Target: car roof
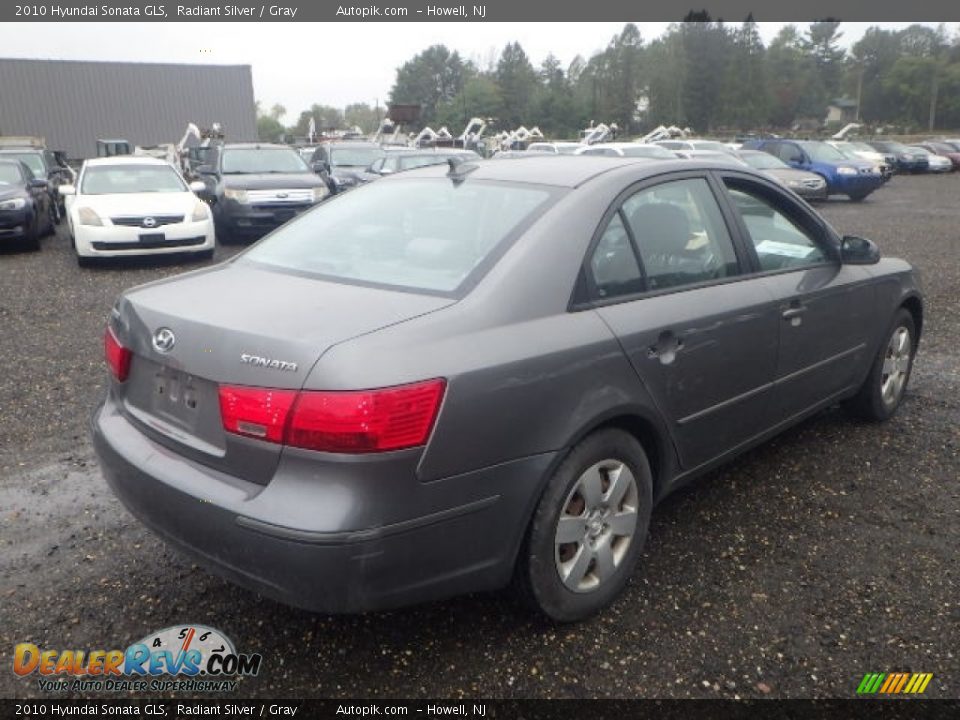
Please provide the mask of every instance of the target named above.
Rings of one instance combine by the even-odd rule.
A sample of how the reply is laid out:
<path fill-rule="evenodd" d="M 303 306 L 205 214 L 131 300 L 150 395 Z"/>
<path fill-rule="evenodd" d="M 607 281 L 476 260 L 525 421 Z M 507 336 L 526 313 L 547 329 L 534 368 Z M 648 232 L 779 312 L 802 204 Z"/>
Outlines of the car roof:
<path fill-rule="evenodd" d="M 332 147 L 350 147 L 354 148 L 361 147 L 373 147 L 377 148 L 382 147 L 378 144 L 370 141 L 352 140 L 336 140 L 334 141 L 326 141 L 321 145 Z"/>
<path fill-rule="evenodd" d="M 122 155 L 117 156 L 87 159 L 84 164 L 89 167 L 93 167 L 109 165 L 147 165 L 168 166 L 172 167 L 168 161 L 144 155 Z"/>
<path fill-rule="evenodd" d="M 0 154 L 4 153 L 31 154 L 43 154 L 45 150 L 43 148 L 39 148 L 27 146 L 2 146 L 0 149 Z"/>
<path fill-rule="evenodd" d="M 0 159 L 0 164 L 7 165 L 15 165 L 20 166 L 24 164 L 21 161 L 13 159 Z"/>
<path fill-rule="evenodd" d="M 559 159 L 554 156 L 531 157 L 521 162 L 500 162 L 489 160 L 463 163 L 460 167 L 467 179 L 524 183 L 573 188 L 581 185 L 595 177 L 620 168 L 634 166 L 645 178 L 666 172 L 699 169 L 730 169 L 731 162 L 705 160 L 669 159 L 573 155 Z M 401 178 L 426 177 L 448 177 L 449 169 L 444 165 L 436 165 L 408 171 L 393 177 Z"/>
<path fill-rule="evenodd" d="M 249 149 L 270 148 L 274 148 L 296 150 L 293 146 L 276 143 L 244 142 L 246 143 L 229 143 L 218 146 L 222 149 Z"/>
<path fill-rule="evenodd" d="M 401 155 L 427 156 L 441 154 L 460 154 L 476 156 L 478 154 L 469 149 L 465 150 L 461 148 L 402 148 L 386 149 L 390 156 Z"/>

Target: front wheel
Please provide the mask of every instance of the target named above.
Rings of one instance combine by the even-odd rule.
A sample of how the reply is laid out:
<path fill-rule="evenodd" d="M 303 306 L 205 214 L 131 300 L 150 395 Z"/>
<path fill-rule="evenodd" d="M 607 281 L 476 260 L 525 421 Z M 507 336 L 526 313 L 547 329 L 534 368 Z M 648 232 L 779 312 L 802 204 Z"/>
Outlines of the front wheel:
<path fill-rule="evenodd" d="M 645 453 L 636 439 L 622 430 L 610 429 L 594 433 L 576 445 L 553 475 L 536 509 L 517 567 L 517 577 L 522 591 L 542 613 L 559 622 L 576 621 L 597 613 L 617 597 L 628 581 L 635 567 L 647 534 L 652 506 L 652 475 Z"/>
<path fill-rule="evenodd" d="M 848 404 L 849 409 L 856 415 L 865 419 L 878 422 L 887 420 L 895 414 L 904 397 L 911 372 L 917 344 L 915 323 L 912 315 L 906 309 L 900 308 L 897 313 L 874 360 L 869 374 L 859 392 Z"/>
<path fill-rule="evenodd" d="M 861 202 L 871 193 L 853 193 L 848 195 L 849 199 L 853 202 Z"/>

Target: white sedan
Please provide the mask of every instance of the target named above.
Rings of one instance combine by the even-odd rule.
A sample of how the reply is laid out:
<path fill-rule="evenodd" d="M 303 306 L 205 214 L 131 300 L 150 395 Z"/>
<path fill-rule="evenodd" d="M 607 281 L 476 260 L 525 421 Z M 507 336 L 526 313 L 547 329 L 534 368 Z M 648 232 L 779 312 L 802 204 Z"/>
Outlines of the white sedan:
<path fill-rule="evenodd" d="M 908 146 L 911 151 L 921 152 L 926 155 L 928 162 L 928 170 L 932 173 L 947 173 L 953 171 L 953 164 L 951 160 L 944 156 L 934 153 L 927 149 L 919 146 Z"/>
<path fill-rule="evenodd" d="M 71 237 L 79 265 L 87 265 L 96 258 L 154 254 L 188 253 L 207 258 L 213 255 L 215 244 L 214 225 L 209 207 L 195 195 L 202 183 L 188 184 L 171 164 L 162 160 L 139 156 L 95 158 L 84 163 L 76 185 L 60 185 L 60 193 L 66 196 L 67 216 Z"/>

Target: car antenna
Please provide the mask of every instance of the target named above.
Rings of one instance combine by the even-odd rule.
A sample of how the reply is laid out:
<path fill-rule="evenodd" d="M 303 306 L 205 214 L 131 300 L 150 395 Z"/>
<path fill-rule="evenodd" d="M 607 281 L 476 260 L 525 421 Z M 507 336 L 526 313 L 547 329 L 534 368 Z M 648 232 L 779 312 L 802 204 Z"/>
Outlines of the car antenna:
<path fill-rule="evenodd" d="M 452 179 L 455 185 L 462 183 L 466 179 L 466 175 L 479 167 L 474 163 L 469 163 L 460 157 L 449 157 L 447 161 L 449 168 L 446 176 Z"/>

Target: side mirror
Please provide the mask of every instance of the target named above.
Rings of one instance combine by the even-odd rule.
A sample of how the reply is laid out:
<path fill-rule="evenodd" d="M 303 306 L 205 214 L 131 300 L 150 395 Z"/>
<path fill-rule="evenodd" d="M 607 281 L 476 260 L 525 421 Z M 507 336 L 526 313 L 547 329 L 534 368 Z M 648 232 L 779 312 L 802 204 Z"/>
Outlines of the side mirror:
<path fill-rule="evenodd" d="M 189 188 L 191 192 L 196 193 L 201 193 L 206 192 L 207 188 L 206 184 L 200 181 L 194 181 L 189 183 Z"/>
<path fill-rule="evenodd" d="M 65 184 L 59 186 L 58 190 L 61 196 L 72 196 L 76 194 L 76 188 L 72 185 Z"/>
<path fill-rule="evenodd" d="M 856 265 L 864 265 L 875 264 L 879 262 L 881 257 L 880 251 L 876 244 L 870 240 L 862 237 L 848 235 L 843 237 L 841 241 L 841 259 L 843 264 Z"/>
<path fill-rule="evenodd" d="M 35 178 L 30 181 L 30 186 L 34 188 L 43 189 L 49 189 L 50 185 L 48 181 L 44 179 L 40 178 Z"/>

